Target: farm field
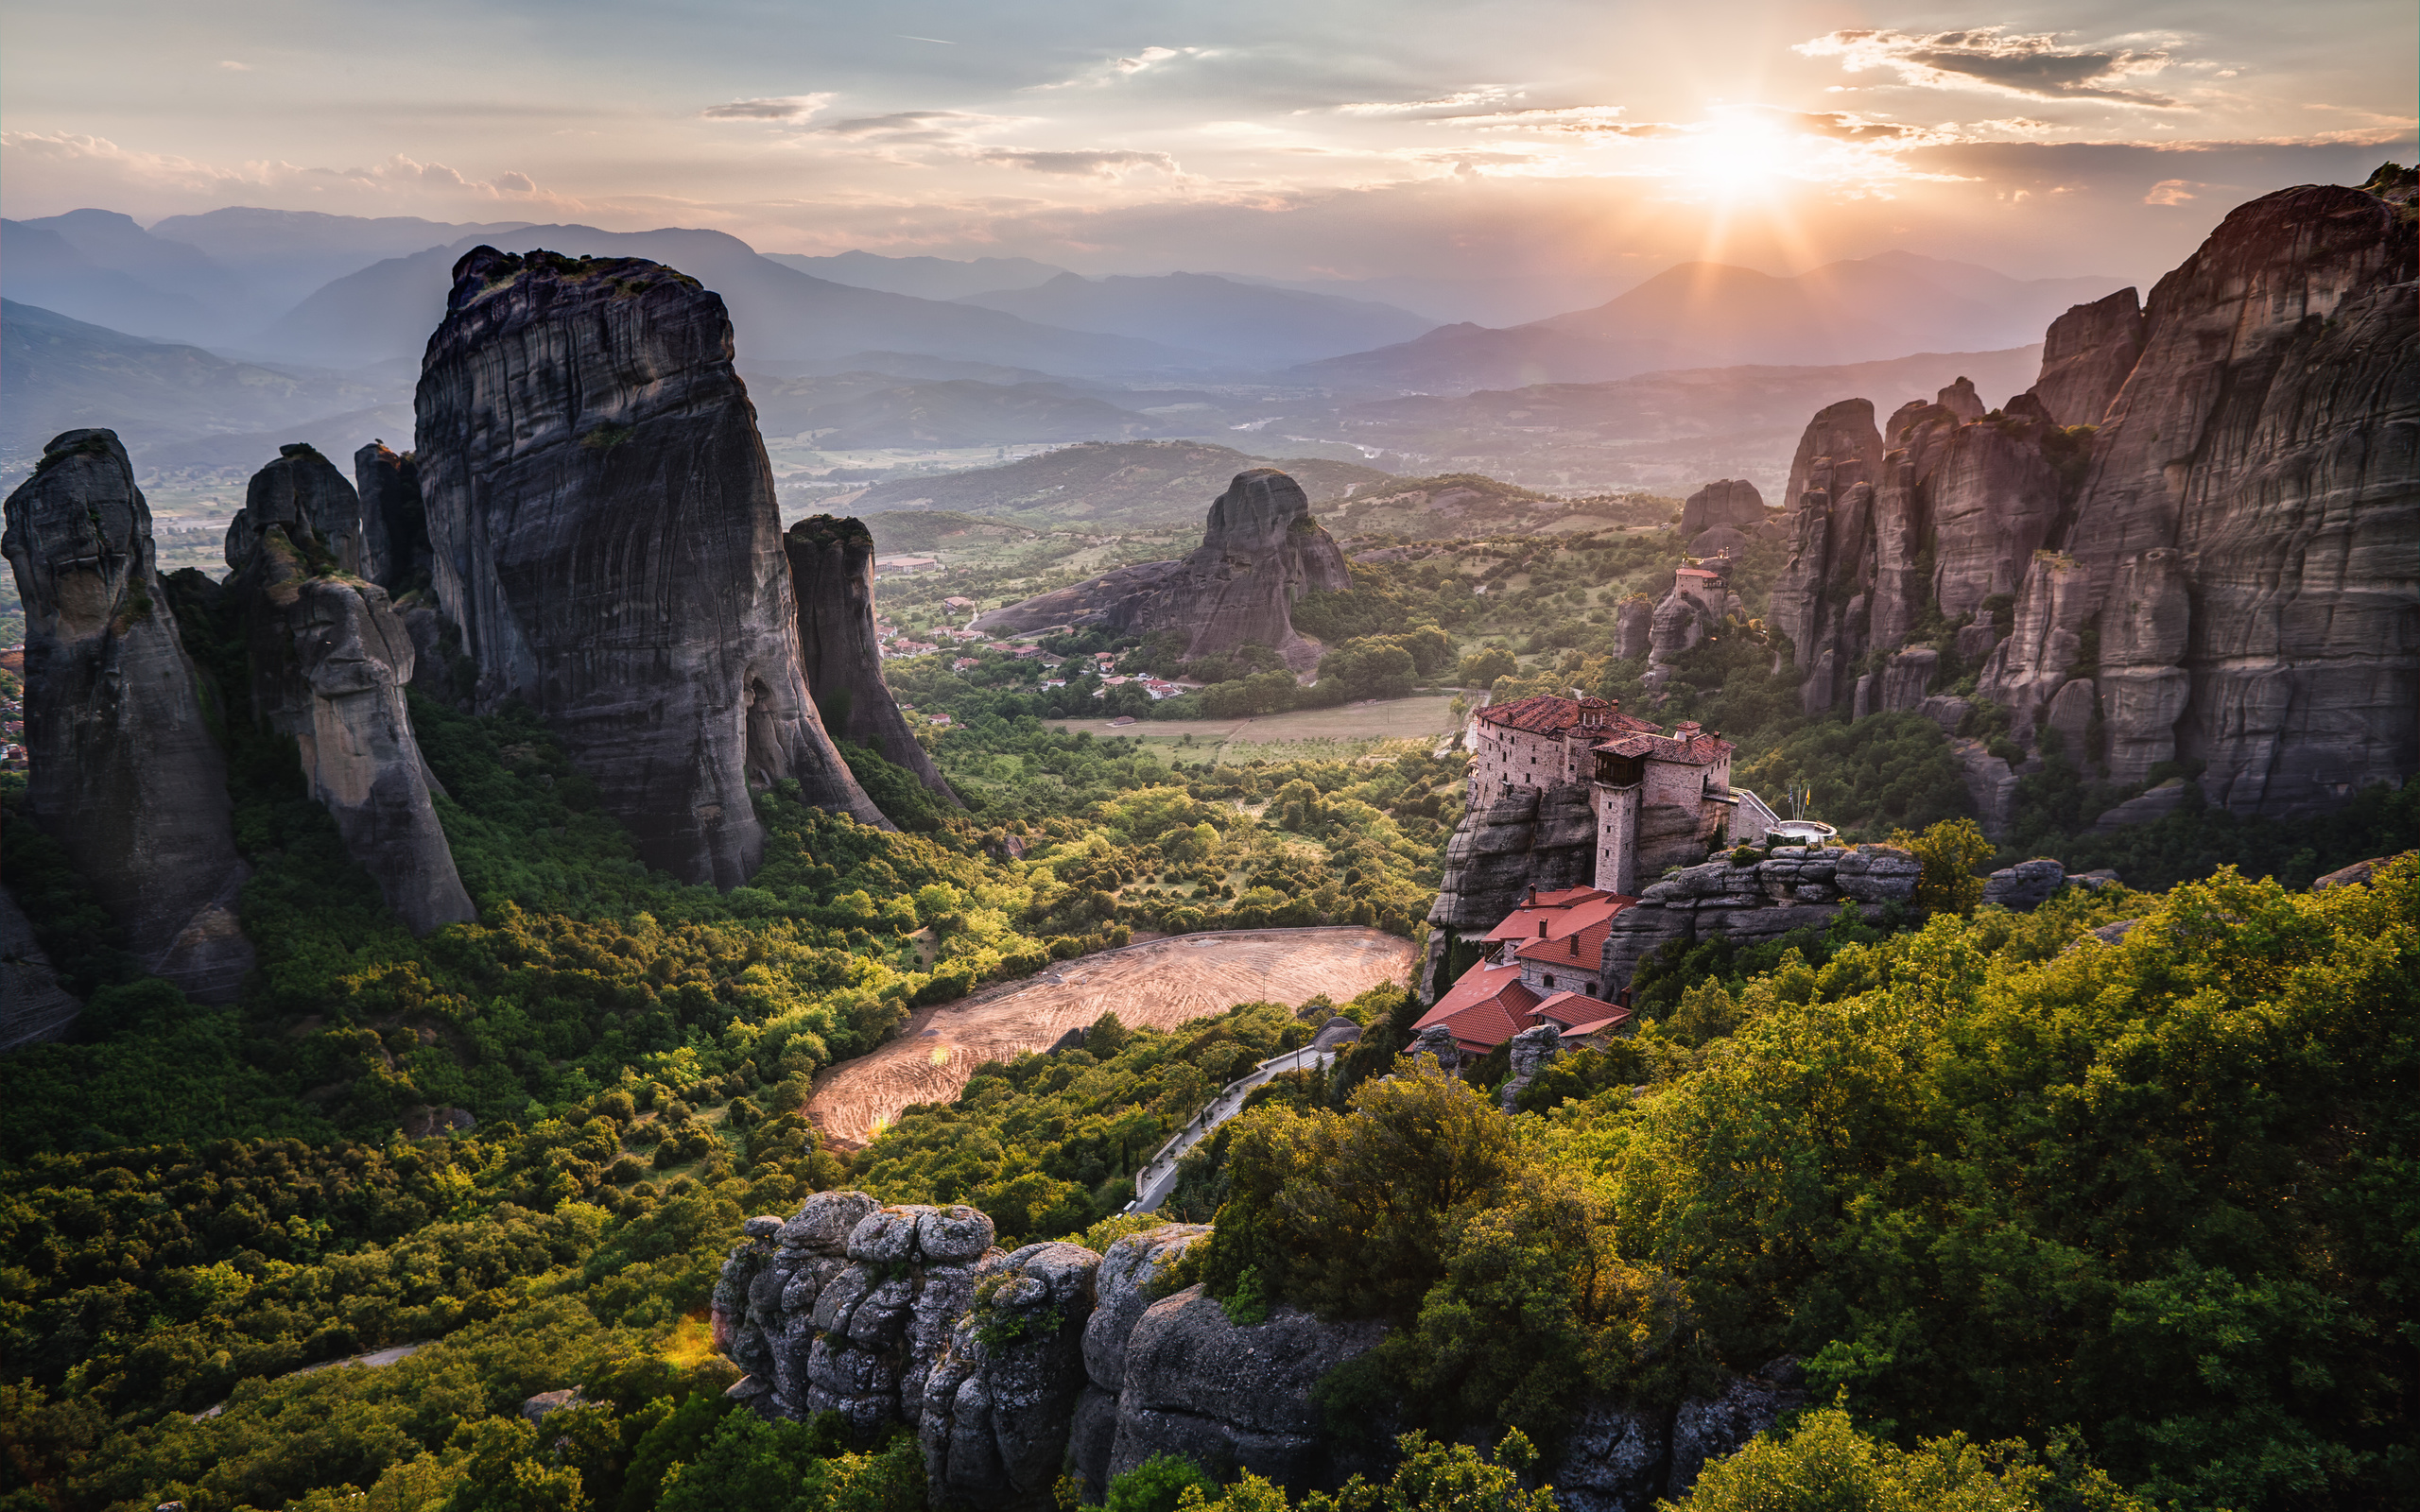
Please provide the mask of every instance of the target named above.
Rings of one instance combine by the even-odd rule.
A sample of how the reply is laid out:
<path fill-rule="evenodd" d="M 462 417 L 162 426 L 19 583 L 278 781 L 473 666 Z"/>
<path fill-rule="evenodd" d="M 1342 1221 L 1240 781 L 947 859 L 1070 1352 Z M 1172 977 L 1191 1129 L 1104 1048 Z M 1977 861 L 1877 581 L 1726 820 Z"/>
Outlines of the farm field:
<path fill-rule="evenodd" d="M 1144 720 L 1114 729 L 1103 719 L 1046 721 L 1052 729 L 1138 739 L 1159 754 L 1233 763 L 1260 757 L 1318 758 L 1357 755 L 1384 741 L 1432 741 L 1454 728 L 1450 696 L 1435 695 L 1225 720 Z"/>
<path fill-rule="evenodd" d="M 980 1063 L 1046 1049 L 1070 1029 L 1088 1025 L 1111 1010 L 1131 1027 L 1169 1028 L 1244 1002 L 1271 1001 L 1295 1005 L 1322 994 L 1340 1004 L 1383 982 L 1406 980 L 1418 955 L 1412 941 L 1366 927 L 1322 927 L 1172 936 L 1063 963 L 1033 978 L 916 1011 L 899 1038 L 864 1056 L 832 1067 L 819 1076 L 805 1110 L 829 1140 L 855 1147 L 908 1104 L 954 1101 Z"/>

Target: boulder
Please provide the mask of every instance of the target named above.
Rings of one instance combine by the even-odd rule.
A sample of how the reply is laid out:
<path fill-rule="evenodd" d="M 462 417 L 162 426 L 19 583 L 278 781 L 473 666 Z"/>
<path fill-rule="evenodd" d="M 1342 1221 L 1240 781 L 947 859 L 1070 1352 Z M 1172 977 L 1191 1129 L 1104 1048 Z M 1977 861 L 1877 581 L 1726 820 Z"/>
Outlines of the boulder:
<path fill-rule="evenodd" d="M 1182 1453 L 1223 1480 L 1247 1469 L 1275 1481 L 1295 1493 L 1338 1487 L 1359 1465 L 1354 1452 L 1326 1436 L 1313 1389 L 1331 1369 L 1376 1347 L 1386 1328 L 1374 1320 L 1326 1322 L 1292 1306 L 1272 1307 L 1265 1322 L 1247 1327 L 1231 1322 L 1220 1306 L 1196 1285 L 1150 1305 L 1128 1339 L 1108 1473 L 1115 1478 L 1159 1452 Z"/>
<path fill-rule="evenodd" d="M 1499 1106 L 1508 1113 L 1514 1111 L 1518 1096 L 1537 1075 L 1562 1055 L 1559 1028 L 1549 1022 L 1515 1033 L 1509 1044 L 1510 1077 L 1499 1091 Z"/>
<path fill-rule="evenodd" d="M 687 276 L 645 259 L 576 259 L 543 251 L 514 257 L 482 246 L 457 261 L 445 318 L 429 342 L 416 398 L 416 460 L 432 547 L 434 590 L 476 672 L 473 701 L 484 712 L 519 699 L 546 721 L 572 762 L 596 783 L 602 808 L 631 829 L 640 859 L 689 882 L 732 887 L 754 873 L 764 846 L 753 793 L 780 779 L 796 779 L 806 800 L 887 828 L 825 733 L 800 664 L 799 626 L 769 468 L 745 389 L 733 369 L 733 334 L 721 299 Z"/>
<path fill-rule="evenodd" d="M 2171 779 L 2100 813 L 2094 823 L 2095 833 L 2110 833 L 2134 825 L 2153 822 L 2178 811 L 2193 796 L 2190 786 L 2182 779 Z"/>
<path fill-rule="evenodd" d="M 31 816 L 61 847 L 99 902 L 118 923 L 138 964 L 206 1003 L 233 1002 L 254 957 L 234 916 L 238 891 L 250 872 L 235 851 L 225 764 L 195 666 L 182 646 L 178 619 L 157 573 L 149 510 L 115 433 L 77 429 L 51 439 L 32 473 L 7 498 L 4 550 L 13 570 L 26 619 L 24 721 L 29 760 L 26 801 Z"/>
<path fill-rule="evenodd" d="M 1914 855 L 1903 848 L 1878 844 L 1863 844 L 1844 852 L 1836 864 L 1835 884 L 1843 894 L 1863 903 L 1904 902 L 1912 899 L 1922 868 Z"/>
<path fill-rule="evenodd" d="M 820 515 L 794 524 L 784 538 L 797 610 L 801 665 L 824 726 L 835 738 L 871 747 L 890 762 L 910 770 L 930 792 L 955 806 L 958 799 L 927 753 L 913 736 L 882 676 L 874 624 L 873 540 L 860 520 Z"/>
<path fill-rule="evenodd" d="M 1564 1512 L 1651 1512 L 1656 1505 L 1669 1447 L 1668 1414 L 1600 1399 L 1589 1399 L 1577 1413 L 1557 1456 L 1546 1467 L 1545 1480 L 1553 1486 L 1557 1504 Z"/>
<path fill-rule="evenodd" d="M 2325 891 L 2350 885 L 2364 885 L 2372 881 L 2378 869 L 2398 858 L 2394 856 L 2384 856 L 2364 860 L 2338 869 L 2317 879 L 2311 885 L 2311 891 Z"/>
<path fill-rule="evenodd" d="M 1989 838 L 2005 839 L 2013 824 L 2015 794 L 2020 779 L 2005 759 L 1992 755 L 1983 741 L 1961 739 L 1952 747 L 1965 787 L 1976 808 L 1979 824 Z"/>
<path fill-rule="evenodd" d="M 1990 620 L 1962 626 L 1957 631 L 1954 644 L 1956 654 L 1961 663 L 1970 669 L 1979 666 L 1998 643 L 1997 631 Z"/>
<path fill-rule="evenodd" d="M 1078 1399 L 1086 1384 L 1083 1341 L 1095 1302 L 1096 1278 L 1102 1257 L 1078 1245 L 1055 1242 L 1028 1246 L 983 1265 L 972 1310 L 955 1324 L 945 1349 L 924 1386 L 918 1432 L 925 1456 L 928 1490 L 934 1503 L 997 1512 L 1049 1507 L 1067 1451 Z"/>
<path fill-rule="evenodd" d="M 2067 880 L 2063 865 L 2052 858 L 2035 858 L 1993 872 L 1986 876 L 1981 902 L 2017 911 L 2030 911 L 2055 895 Z"/>
<path fill-rule="evenodd" d="M 1768 1430 L 1785 1414 L 1806 1404 L 1803 1373 L 1795 1357 L 1785 1356 L 1769 1364 L 1754 1376 L 1733 1378 L 1714 1396 L 1685 1399 L 1673 1418 L 1665 1495 L 1685 1499 L 1707 1463 L 1733 1453 Z"/>
<path fill-rule="evenodd" d="M 2066 878 L 2068 882 L 2091 891 L 2098 891 L 2104 887 L 2121 885 L 2121 880 L 2118 872 L 2109 868 L 2098 868 L 2082 873 L 2073 874 Z"/>

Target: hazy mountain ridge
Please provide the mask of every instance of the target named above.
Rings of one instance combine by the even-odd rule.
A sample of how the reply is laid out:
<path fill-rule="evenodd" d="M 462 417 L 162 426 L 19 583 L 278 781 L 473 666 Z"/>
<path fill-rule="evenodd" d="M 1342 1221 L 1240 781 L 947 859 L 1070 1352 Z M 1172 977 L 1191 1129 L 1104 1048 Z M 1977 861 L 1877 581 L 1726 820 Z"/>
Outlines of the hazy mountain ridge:
<path fill-rule="evenodd" d="M 1753 364 L 1835 365 L 1889 358 L 1915 349 L 2012 347 L 2035 341 L 2048 321 L 2070 305 L 2108 294 L 2123 282 L 2114 279 L 2017 280 L 1974 266 L 1896 252 L 1831 264 L 1788 279 L 1720 264 L 1678 264 L 1602 305 L 1509 328 L 1447 326 L 1398 346 L 1299 366 L 1294 375 L 1343 388 L 1455 392 L 1553 383 L 1599 383 L 1655 370 Z"/>
<path fill-rule="evenodd" d="M 7 416 L 0 423 L 0 465 L 22 466 L 55 434 L 81 427 L 124 428 L 137 461 L 149 461 L 164 446 L 233 433 L 276 431 L 286 441 L 310 423 L 342 411 L 370 409 L 387 396 L 377 388 L 331 374 L 299 374 L 231 360 L 188 344 L 151 341 L 9 301 L 0 302 L 0 400 Z M 248 455 L 255 462 L 261 449 L 255 444 Z M 410 429 L 406 407 L 401 430 Z"/>
<path fill-rule="evenodd" d="M 1040 323 L 1162 341 L 1205 352 L 1256 369 L 1415 338 L 1436 323 L 1409 310 L 1367 301 L 1240 283 L 1215 275 L 1176 272 L 1150 277 L 1114 276 L 1093 279 L 1068 272 L 1034 286 L 962 296 L 954 301 L 1011 313 Z"/>

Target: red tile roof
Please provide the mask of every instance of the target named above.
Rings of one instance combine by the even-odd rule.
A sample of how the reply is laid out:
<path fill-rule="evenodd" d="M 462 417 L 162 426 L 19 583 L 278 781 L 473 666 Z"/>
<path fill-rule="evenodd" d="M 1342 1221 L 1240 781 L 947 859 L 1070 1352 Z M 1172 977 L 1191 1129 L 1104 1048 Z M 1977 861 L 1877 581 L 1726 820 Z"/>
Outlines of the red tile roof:
<path fill-rule="evenodd" d="M 1521 983 L 1518 966 L 1492 966 L 1483 961 L 1471 968 L 1415 1024 L 1415 1032 L 1440 1023 L 1447 1025 L 1458 1044 L 1467 1051 L 1484 1053 L 1532 1024 L 1529 1012 L 1539 1000 L 1537 994 Z"/>
<path fill-rule="evenodd" d="M 1559 991 L 1541 1000 L 1530 1011 L 1534 1020 L 1555 1022 L 1563 1032 L 1572 1034 L 1590 1033 L 1633 1017 L 1630 1009 L 1570 991 Z"/>
<path fill-rule="evenodd" d="M 1636 900 L 1625 897 L 1610 897 L 1601 903 L 1586 905 L 1583 918 L 1572 919 L 1570 928 L 1530 942 L 1515 952 L 1515 959 L 1547 965 L 1580 965 L 1592 975 L 1598 971 L 1613 917 Z M 1570 914 L 1583 914 L 1583 909 L 1573 909 Z"/>
<path fill-rule="evenodd" d="M 1654 725 L 1619 713 L 1618 704 L 1598 699 L 1578 700 L 1544 694 L 1483 709 L 1476 716 L 1485 723 L 1532 733 L 1559 735 L 1580 725 L 1583 713 L 1595 716 L 1598 722 L 1589 728 L 1603 730 L 1653 730 Z"/>
<path fill-rule="evenodd" d="M 1634 758 L 1646 758 L 1677 765 L 1712 765 L 1734 752 L 1737 747 L 1714 734 L 1701 734 L 1684 740 L 1651 733 L 1626 735 L 1604 741 L 1591 748 L 1595 751 Z"/>
<path fill-rule="evenodd" d="M 1615 896 L 1594 887 L 1574 887 L 1540 893 L 1527 900 L 1484 937 L 1496 944 L 1510 939 L 1557 938 L 1578 923 L 1559 922 L 1576 907 Z M 1543 935 L 1540 930 L 1541 923 L 1547 926 Z"/>

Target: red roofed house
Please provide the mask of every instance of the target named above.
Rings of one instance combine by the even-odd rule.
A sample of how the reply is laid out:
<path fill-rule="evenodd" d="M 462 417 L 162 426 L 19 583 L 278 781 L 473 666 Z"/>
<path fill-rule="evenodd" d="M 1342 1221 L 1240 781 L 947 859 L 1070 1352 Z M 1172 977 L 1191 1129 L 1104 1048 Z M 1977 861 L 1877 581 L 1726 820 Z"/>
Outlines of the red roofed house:
<path fill-rule="evenodd" d="M 1593 888 L 1569 888 L 1548 893 L 1533 892 L 1486 937 L 1495 950 L 1464 973 L 1414 1027 L 1445 1024 L 1465 1054 L 1483 1055 L 1525 1029 L 1553 1022 L 1565 1037 L 1586 1040 L 1619 1029 L 1631 1020 L 1631 1010 L 1601 998 L 1603 949 L 1613 918 L 1638 900 Z"/>

